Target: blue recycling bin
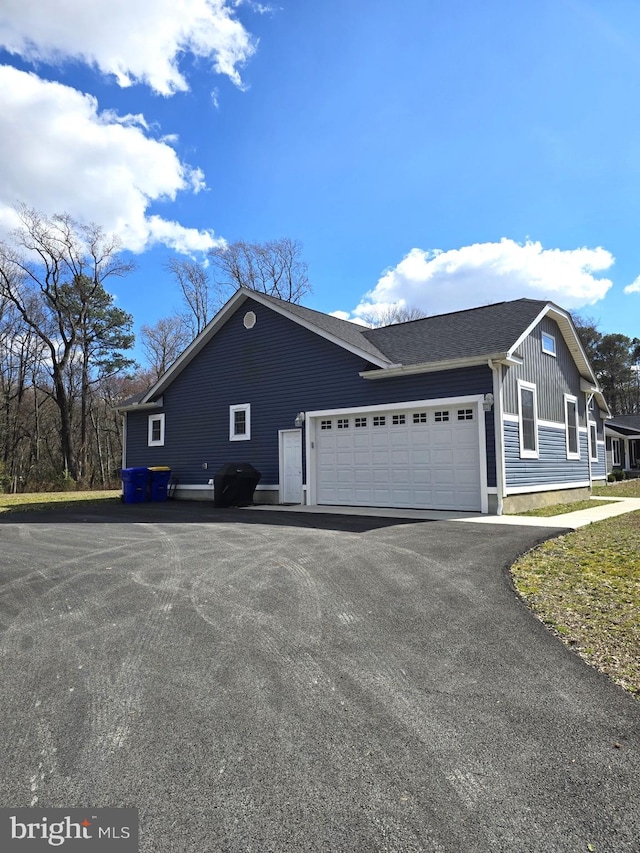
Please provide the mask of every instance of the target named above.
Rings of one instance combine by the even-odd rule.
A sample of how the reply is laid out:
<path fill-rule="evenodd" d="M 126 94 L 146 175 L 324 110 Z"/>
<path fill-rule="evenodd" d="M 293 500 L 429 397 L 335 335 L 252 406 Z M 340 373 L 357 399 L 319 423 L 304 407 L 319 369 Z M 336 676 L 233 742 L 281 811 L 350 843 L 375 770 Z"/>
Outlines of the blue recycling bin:
<path fill-rule="evenodd" d="M 166 466 L 155 466 L 148 469 L 150 477 L 149 493 L 151 501 L 166 501 L 168 496 L 168 487 L 171 475 L 171 469 Z"/>
<path fill-rule="evenodd" d="M 148 468 L 138 467 L 121 469 L 121 476 L 123 487 L 123 502 L 129 504 L 145 502 L 149 499 L 149 478 L 150 474 Z"/>

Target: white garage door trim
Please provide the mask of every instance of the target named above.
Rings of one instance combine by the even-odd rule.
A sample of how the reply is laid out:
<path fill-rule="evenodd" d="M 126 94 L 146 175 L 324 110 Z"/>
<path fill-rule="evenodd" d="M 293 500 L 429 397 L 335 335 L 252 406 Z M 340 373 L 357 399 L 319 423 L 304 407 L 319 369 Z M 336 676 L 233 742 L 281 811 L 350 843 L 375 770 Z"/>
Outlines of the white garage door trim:
<path fill-rule="evenodd" d="M 305 413 L 306 437 L 306 445 L 305 449 L 308 491 L 308 503 L 315 506 L 318 502 L 317 467 L 317 435 L 320 419 L 324 418 L 381 412 L 390 412 L 415 408 L 430 408 L 434 407 L 451 408 L 457 406 L 473 407 L 475 412 L 474 420 L 477 426 L 477 434 L 479 454 L 480 494 L 480 512 L 488 513 L 487 471 L 485 421 L 482 403 L 484 399 L 483 395 L 464 395 L 466 396 L 427 399 L 385 404 L 311 411 Z"/>

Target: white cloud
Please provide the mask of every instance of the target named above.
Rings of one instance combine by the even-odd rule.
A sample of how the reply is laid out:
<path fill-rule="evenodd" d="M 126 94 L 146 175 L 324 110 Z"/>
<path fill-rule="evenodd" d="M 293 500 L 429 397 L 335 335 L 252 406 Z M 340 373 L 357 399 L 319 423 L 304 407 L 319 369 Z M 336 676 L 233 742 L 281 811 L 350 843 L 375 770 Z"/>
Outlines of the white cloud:
<path fill-rule="evenodd" d="M 383 311 L 397 304 L 419 307 L 429 314 L 444 313 L 490 303 L 525 297 L 550 300 L 568 309 L 591 305 L 603 298 L 612 285 L 610 279 L 600 278 L 596 275 L 608 269 L 615 263 L 612 254 L 603 248 L 581 248 L 570 250 L 544 249 L 539 242 L 517 243 L 504 237 L 500 242 L 476 244 L 449 251 L 413 249 L 394 267 L 385 272 L 372 290 L 367 293 L 352 313 L 356 317 Z"/>
<path fill-rule="evenodd" d="M 233 15 L 233 5 L 224 0 L 75 0 L 67 0 L 62 4 L 44 0 L 3 0 L 0 12 L 0 46 L 31 61 L 59 62 L 71 58 L 97 67 L 105 74 L 114 75 L 119 85 L 125 87 L 141 81 L 165 96 L 189 87 L 178 66 L 179 57 L 186 52 L 210 62 L 216 72 L 227 76 L 237 85 L 242 85 L 238 69 L 254 52 L 255 46 L 249 34 Z"/>
<path fill-rule="evenodd" d="M 629 285 L 624 288 L 624 293 L 627 294 L 636 293 L 640 293 L 640 275 Z"/>
<path fill-rule="evenodd" d="M 35 75 L 0 65 L 0 226 L 11 227 L 15 222 L 11 205 L 21 202 L 49 214 L 65 211 L 82 222 L 95 221 L 120 235 L 126 248 L 138 253 L 159 242 L 183 252 L 206 250 L 219 242 L 210 231 L 187 228 L 146 212 L 152 203 L 174 200 L 179 192 L 197 192 L 205 187 L 203 173 L 181 162 L 175 150 L 166 142 L 149 137 L 144 116 L 118 116 L 110 112 L 99 113 L 97 99 L 60 84 L 44 81 Z"/>

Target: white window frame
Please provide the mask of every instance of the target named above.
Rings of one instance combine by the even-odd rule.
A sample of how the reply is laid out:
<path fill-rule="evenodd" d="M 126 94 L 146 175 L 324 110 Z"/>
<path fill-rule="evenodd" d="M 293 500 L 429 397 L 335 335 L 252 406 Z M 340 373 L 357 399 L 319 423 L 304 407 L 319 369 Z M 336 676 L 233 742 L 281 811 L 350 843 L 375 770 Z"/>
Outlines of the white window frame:
<path fill-rule="evenodd" d="M 593 462 L 598 462 L 597 432 L 597 422 L 589 419 L 588 424 L 589 445 L 590 459 Z"/>
<path fill-rule="evenodd" d="M 518 410 L 519 432 L 520 458 L 539 458 L 539 442 L 538 419 L 537 394 L 537 385 L 527 382 L 523 380 L 518 380 Z M 522 390 L 533 392 L 534 426 L 535 449 L 525 448 L 523 442 L 524 437 L 522 411 Z"/>
<path fill-rule="evenodd" d="M 251 439 L 251 403 L 231 405 L 229 408 L 229 441 L 246 441 Z M 241 434 L 236 434 L 235 429 L 235 417 L 236 413 L 241 411 L 245 412 L 245 432 Z"/>
<path fill-rule="evenodd" d="M 611 441 L 612 463 L 612 467 L 621 467 L 622 463 L 622 452 L 621 454 L 622 443 L 619 438 L 612 438 Z"/>
<path fill-rule="evenodd" d="M 556 340 L 555 336 L 547 332 L 542 331 L 541 336 L 541 340 L 542 352 L 549 355 L 556 357 L 557 355 L 556 344 Z M 552 342 L 551 346 L 545 346 L 545 338 Z"/>
<path fill-rule="evenodd" d="M 148 416 L 148 446 L 164 446 L 165 436 L 165 413 L 155 413 Z M 153 439 L 153 425 L 156 421 L 160 423 L 160 438 L 156 440 Z"/>
<path fill-rule="evenodd" d="M 578 400 L 575 396 L 564 394 L 564 401 L 565 427 L 566 451 L 566 458 L 569 460 L 575 460 L 580 459 L 580 443 L 579 420 Z M 573 403 L 575 407 L 575 421 L 576 451 L 574 452 L 569 449 L 569 403 Z"/>

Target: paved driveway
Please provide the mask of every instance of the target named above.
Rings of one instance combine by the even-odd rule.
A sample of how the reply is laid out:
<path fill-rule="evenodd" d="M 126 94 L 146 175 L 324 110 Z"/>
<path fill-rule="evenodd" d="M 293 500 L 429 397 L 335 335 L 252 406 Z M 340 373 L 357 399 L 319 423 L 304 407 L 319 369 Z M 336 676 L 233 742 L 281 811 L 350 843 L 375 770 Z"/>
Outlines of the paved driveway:
<path fill-rule="evenodd" d="M 514 596 L 506 569 L 514 557 L 549 533 L 541 529 L 222 510 L 191 503 L 0 517 L 0 727 L 0 806 L 138 806 L 143 853 L 274 851 L 435 851 L 439 853 L 588 851 L 620 853 L 639 850 L 640 704 L 593 671 L 551 637 Z"/>

